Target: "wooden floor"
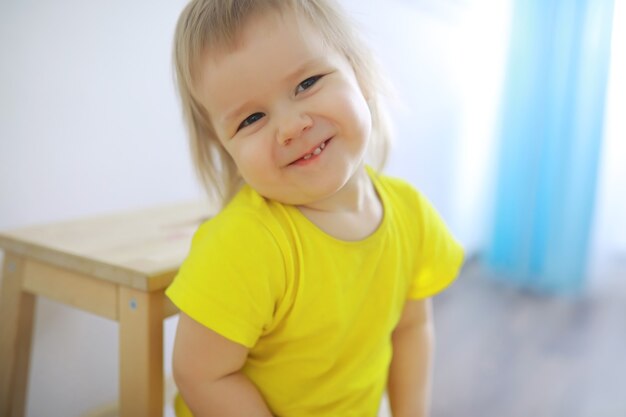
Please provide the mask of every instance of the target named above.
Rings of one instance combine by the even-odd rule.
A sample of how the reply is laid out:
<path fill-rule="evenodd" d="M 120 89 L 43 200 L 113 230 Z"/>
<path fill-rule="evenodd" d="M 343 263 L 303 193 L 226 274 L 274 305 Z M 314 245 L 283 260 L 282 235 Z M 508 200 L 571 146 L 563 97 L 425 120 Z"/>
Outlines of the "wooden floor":
<path fill-rule="evenodd" d="M 487 277 L 477 262 L 471 262 L 466 267 L 456 283 L 434 299 L 437 342 L 432 417 L 626 417 L 626 291 L 618 290 L 601 292 L 576 298 L 564 298 L 536 294 L 510 287 Z"/>

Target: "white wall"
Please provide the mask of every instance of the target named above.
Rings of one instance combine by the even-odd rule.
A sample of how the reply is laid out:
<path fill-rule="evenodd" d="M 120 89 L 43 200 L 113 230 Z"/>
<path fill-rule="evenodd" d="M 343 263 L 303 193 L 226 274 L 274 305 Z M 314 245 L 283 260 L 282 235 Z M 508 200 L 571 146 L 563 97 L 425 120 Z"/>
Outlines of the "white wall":
<path fill-rule="evenodd" d="M 0 5 L 0 230 L 193 198 L 199 194 L 188 158 L 185 138 L 170 71 L 170 46 L 174 22 L 185 1 L 113 0 L 109 2 L 5 0 Z M 476 2 L 343 0 L 361 23 L 397 88 L 402 104 L 395 111 L 398 135 L 388 172 L 407 178 L 430 197 L 459 236 L 472 249 L 481 239 L 476 220 L 483 211 L 478 197 L 485 194 L 481 179 L 487 175 L 490 128 L 497 102 L 508 2 L 484 0 Z M 93 407 L 114 401 L 117 395 L 117 328 L 115 323 L 41 299 L 37 311 L 28 408 L 28 417 L 80 416 Z M 168 362 L 175 320 L 166 325 L 166 358 Z"/>
<path fill-rule="evenodd" d="M 616 285 L 626 286 L 626 282 L 620 284 L 616 280 L 625 281 L 626 275 L 626 119 L 623 112 L 626 107 L 626 1 L 615 1 L 612 42 L 612 51 L 608 90 L 605 126 L 605 140 L 603 144 L 599 171 L 598 204 L 596 212 L 591 271 L 594 277 L 594 286 L 600 289 L 614 290 Z"/>
<path fill-rule="evenodd" d="M 170 44 L 176 17 L 185 2 L 181 0 L 84 2 L 76 0 L 47 1 L 9 0 L 0 3 L 0 229 L 15 227 L 193 198 L 199 194 L 191 169 L 170 70 Z M 117 325 L 113 322 L 71 309 L 44 299 L 38 303 L 29 392 L 28 416 L 68 417 L 81 415 L 91 408 L 117 399 Z M 171 323 L 167 335 L 171 341 Z"/>
<path fill-rule="evenodd" d="M 0 155 L 2 202 L 0 217 L 0 228 L 146 205 L 189 197 L 196 192 L 187 159 L 187 154 L 170 72 L 169 49 L 175 18 L 184 1 L 136 2 L 114 1 L 101 5 L 91 2 L 66 0 L 55 2 L 29 1 L 2 2 L 0 33 L 2 108 L 0 113 L 1 151 Z"/>

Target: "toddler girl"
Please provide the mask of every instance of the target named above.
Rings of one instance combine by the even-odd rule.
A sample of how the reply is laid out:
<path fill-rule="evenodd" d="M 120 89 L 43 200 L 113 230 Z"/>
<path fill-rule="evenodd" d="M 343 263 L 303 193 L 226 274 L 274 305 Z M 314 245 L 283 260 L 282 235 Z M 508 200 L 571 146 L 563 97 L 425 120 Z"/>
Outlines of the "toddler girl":
<path fill-rule="evenodd" d="M 221 212 L 201 226 L 194 237 L 190 253 L 166 294 L 181 310 L 175 343 L 172 369 L 181 395 L 176 402 L 177 416 L 276 416 L 285 417 L 376 416 L 386 389 L 394 417 L 427 415 L 432 347 L 430 298 L 454 280 L 462 261 L 462 251 L 428 201 L 405 182 L 379 174 L 387 152 L 389 136 L 380 100 L 381 84 L 375 65 L 345 16 L 332 0 L 193 0 L 183 12 L 178 23 L 175 42 L 176 73 L 196 167 L 210 194 L 224 203 Z"/>

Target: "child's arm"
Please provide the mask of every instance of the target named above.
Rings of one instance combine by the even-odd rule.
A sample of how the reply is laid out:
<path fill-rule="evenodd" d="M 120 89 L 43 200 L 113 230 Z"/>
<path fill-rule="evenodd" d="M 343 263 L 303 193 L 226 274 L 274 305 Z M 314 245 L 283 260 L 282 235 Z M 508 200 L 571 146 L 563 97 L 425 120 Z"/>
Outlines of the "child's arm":
<path fill-rule="evenodd" d="M 255 385 L 240 371 L 246 361 L 248 349 L 221 336 L 195 321 L 185 314 L 181 313 L 177 329 L 173 357 L 173 374 L 181 395 L 195 417 L 217 416 L 222 417 L 232 416 L 271 417 L 271 413 Z"/>
<path fill-rule="evenodd" d="M 427 417 L 429 409 L 431 367 L 433 344 L 431 305 L 430 300 L 408 300 L 400 320 L 392 335 L 393 355 L 389 373 L 388 392 L 390 405 L 393 417 Z"/>

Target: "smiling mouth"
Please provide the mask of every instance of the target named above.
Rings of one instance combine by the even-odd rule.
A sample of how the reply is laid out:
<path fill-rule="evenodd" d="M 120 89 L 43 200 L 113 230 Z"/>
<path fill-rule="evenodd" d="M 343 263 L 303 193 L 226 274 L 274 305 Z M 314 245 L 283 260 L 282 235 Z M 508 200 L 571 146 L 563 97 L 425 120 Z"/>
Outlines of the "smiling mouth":
<path fill-rule="evenodd" d="M 326 147 L 328 143 L 332 138 L 326 140 L 319 145 L 308 153 L 291 163 L 290 165 L 307 162 L 308 161 L 320 155 Z"/>

